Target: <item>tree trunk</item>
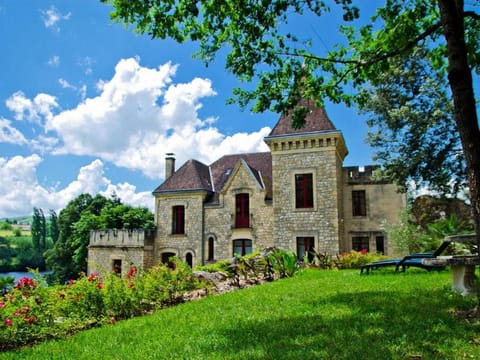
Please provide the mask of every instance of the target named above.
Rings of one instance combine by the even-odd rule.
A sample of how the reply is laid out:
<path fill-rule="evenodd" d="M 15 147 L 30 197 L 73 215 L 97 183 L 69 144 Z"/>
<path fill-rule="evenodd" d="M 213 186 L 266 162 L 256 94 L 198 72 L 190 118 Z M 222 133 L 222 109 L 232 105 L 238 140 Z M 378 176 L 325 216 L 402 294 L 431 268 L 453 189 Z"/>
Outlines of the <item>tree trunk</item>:
<path fill-rule="evenodd" d="M 480 249 L 480 132 L 476 110 L 472 76 L 467 59 L 467 48 L 465 43 L 464 14 L 464 0 L 438 0 L 442 25 L 446 41 L 448 57 L 448 79 L 452 92 L 454 107 L 454 116 L 461 141 L 466 163 L 466 168 L 469 185 L 471 208 L 476 233 L 477 253 Z"/>

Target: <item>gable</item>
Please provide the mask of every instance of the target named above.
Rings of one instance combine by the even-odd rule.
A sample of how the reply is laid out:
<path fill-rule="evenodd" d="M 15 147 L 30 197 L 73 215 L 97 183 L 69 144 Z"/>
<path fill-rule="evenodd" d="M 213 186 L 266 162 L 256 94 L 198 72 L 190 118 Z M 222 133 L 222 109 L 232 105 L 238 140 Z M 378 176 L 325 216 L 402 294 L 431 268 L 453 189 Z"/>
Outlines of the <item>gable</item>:
<path fill-rule="evenodd" d="M 247 164 L 245 160 L 240 159 L 231 173 L 223 188 L 218 191 L 224 193 L 228 191 L 231 187 L 256 187 L 259 189 L 264 189 L 264 184 L 262 183 L 261 174 L 257 170 L 252 168 Z"/>

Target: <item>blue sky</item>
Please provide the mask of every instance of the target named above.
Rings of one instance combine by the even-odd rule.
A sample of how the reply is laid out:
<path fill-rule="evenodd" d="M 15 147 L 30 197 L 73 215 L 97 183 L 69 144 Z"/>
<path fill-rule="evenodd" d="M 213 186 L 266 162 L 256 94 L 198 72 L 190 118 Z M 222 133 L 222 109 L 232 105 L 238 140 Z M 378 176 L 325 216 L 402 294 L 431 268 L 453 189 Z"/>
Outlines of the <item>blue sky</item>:
<path fill-rule="evenodd" d="M 263 151 L 268 150 L 262 139 L 267 135 L 278 119 L 277 113 L 255 114 L 224 103 L 238 83 L 234 77 L 224 71 L 222 58 L 206 68 L 200 61 L 192 59 L 193 45 L 176 45 L 171 41 L 152 40 L 146 36 L 140 36 L 109 20 L 110 8 L 96 0 L 0 0 L 0 147 L 0 218 L 32 214 L 33 207 L 59 211 L 72 199 L 85 192 L 109 196 L 114 190 L 124 203 L 153 207 L 152 191 L 163 181 L 165 153 L 175 152 L 178 167 L 188 159 L 194 158 L 208 164 L 227 153 Z M 326 110 L 336 127 L 343 132 L 349 151 L 344 165 L 370 165 L 372 152 L 364 142 L 366 131 L 364 121 L 353 110 L 341 105 L 326 104 Z M 326 21 L 315 27 L 301 21 L 294 26 L 306 26 L 302 30 L 316 38 L 321 47 L 328 49 L 338 40 L 334 23 Z"/>

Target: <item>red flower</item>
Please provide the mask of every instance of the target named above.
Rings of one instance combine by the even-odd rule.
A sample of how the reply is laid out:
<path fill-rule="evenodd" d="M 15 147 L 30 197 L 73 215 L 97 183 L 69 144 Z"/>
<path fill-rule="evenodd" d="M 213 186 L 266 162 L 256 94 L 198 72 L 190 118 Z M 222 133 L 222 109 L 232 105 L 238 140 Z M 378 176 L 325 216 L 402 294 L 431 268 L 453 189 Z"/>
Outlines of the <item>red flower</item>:
<path fill-rule="evenodd" d="M 90 282 L 96 281 L 100 279 L 99 278 L 98 274 L 94 273 L 93 273 L 91 274 L 90 274 L 87 280 Z"/>
<path fill-rule="evenodd" d="M 103 288 L 103 284 L 100 282 L 98 282 L 97 287 L 98 289 L 102 289 Z"/>
<path fill-rule="evenodd" d="M 13 324 L 12 320 L 8 318 L 4 321 L 4 325 L 7 326 L 12 326 Z"/>
<path fill-rule="evenodd" d="M 1 301 L 0 302 L 0 308 L 4 308 L 6 306 L 5 302 Z"/>
<path fill-rule="evenodd" d="M 361 249 L 360 253 L 363 255 L 367 254 L 367 249 L 363 248 L 365 249 Z"/>
<path fill-rule="evenodd" d="M 23 278 L 19 279 L 15 287 L 17 289 L 35 289 L 36 287 L 36 285 L 33 279 L 26 277 L 21 277 Z"/>
<path fill-rule="evenodd" d="M 70 287 L 74 285 L 75 284 L 75 280 L 71 279 L 67 282 L 67 286 Z"/>
<path fill-rule="evenodd" d="M 132 266 L 129 270 L 126 276 L 126 277 L 130 279 L 131 278 L 135 277 L 137 273 L 137 268 L 134 266 Z"/>

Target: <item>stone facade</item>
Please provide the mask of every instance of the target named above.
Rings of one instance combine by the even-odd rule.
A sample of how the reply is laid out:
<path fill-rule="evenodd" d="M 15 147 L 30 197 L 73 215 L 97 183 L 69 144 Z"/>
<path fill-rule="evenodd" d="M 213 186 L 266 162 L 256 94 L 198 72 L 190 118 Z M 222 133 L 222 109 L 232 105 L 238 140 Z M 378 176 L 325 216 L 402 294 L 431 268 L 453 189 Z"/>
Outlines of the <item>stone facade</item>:
<path fill-rule="evenodd" d="M 194 266 L 229 258 L 235 253 L 242 254 L 254 252 L 272 246 L 293 251 L 302 259 L 311 250 L 336 254 L 354 249 L 392 254 L 392 248 L 384 232 L 385 225 L 397 221 L 397 215 L 406 205 L 405 195 L 397 192 L 395 186 L 375 177 L 375 166 L 357 167 L 343 167 L 343 161 L 348 152 L 341 132 L 333 126 L 323 109 L 303 100 L 299 105 L 308 108 L 305 127 L 301 129 L 292 129 L 290 114 L 282 116 L 266 140 L 271 152 L 227 155 L 208 165 L 191 159 L 176 170 L 173 154 L 167 154 L 165 180 L 154 192 L 156 229 L 153 237 L 136 234 L 137 238 L 106 232 L 91 232 L 89 253 L 89 270 L 101 268 L 110 269 L 121 261 L 122 269 L 124 264 L 136 264 L 146 268 L 160 262 L 167 262 L 169 257 L 176 256 Z"/>
<path fill-rule="evenodd" d="M 117 230 L 91 231 L 88 252 L 88 274 L 95 272 L 98 273 L 115 271 L 125 276 L 131 266 L 140 266 L 144 268 L 148 268 L 153 266 L 155 262 L 153 254 L 155 233 L 152 231 L 140 230 Z"/>

